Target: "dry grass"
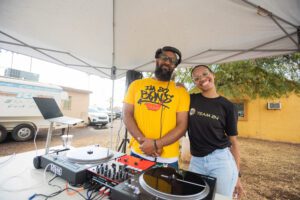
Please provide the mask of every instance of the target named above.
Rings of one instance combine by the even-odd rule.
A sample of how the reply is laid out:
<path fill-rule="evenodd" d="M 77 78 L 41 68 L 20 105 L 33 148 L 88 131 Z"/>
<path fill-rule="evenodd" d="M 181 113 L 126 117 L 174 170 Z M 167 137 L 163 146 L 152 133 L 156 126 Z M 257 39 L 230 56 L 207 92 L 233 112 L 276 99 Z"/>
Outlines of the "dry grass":
<path fill-rule="evenodd" d="M 292 200 L 300 199 L 300 145 L 265 141 L 252 139 L 240 138 L 240 144 L 242 157 L 241 162 L 241 168 L 243 172 L 243 179 L 244 186 L 247 192 L 247 199 L 255 199 L 259 200 L 264 199 Z"/>
<path fill-rule="evenodd" d="M 243 199 L 254 200 L 274 199 L 279 200 L 300 200 L 300 144 L 292 144 L 266 141 L 244 138 L 239 138 L 241 153 L 241 167 L 243 175 L 242 182 L 247 194 Z M 110 128 L 102 129 L 95 129 L 91 127 L 85 128 L 75 128 L 70 131 L 74 136 L 72 145 L 77 147 L 95 144 L 110 147 Z M 34 150 L 34 146 L 32 141 L 28 142 L 18 143 L 8 140 L 0 145 L 0 156 L 3 156 L 26 151 Z M 44 148 L 46 137 L 46 131 L 42 131 L 37 138 L 37 142 L 38 148 Z M 112 132 L 114 136 L 113 139 L 113 148 L 116 147 L 117 132 L 119 128 L 119 122 L 117 121 Z M 53 146 L 61 144 L 59 133 L 57 130 L 54 136 L 53 136 L 51 145 Z M 122 140 L 124 133 L 124 128 L 122 128 L 120 132 L 121 136 L 120 137 Z M 188 166 L 181 163 L 181 168 L 185 168 Z"/>

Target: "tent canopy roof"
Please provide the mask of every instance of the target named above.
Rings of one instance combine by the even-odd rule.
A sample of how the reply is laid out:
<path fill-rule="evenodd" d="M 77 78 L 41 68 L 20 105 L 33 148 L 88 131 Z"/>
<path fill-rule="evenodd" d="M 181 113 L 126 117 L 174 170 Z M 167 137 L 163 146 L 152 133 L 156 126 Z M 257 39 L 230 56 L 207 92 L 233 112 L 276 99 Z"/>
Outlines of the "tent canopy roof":
<path fill-rule="evenodd" d="M 57 0 L 26 0 L 22 1 L 14 0 L 0 0 L 0 48 L 30 56 L 110 79 L 112 66 L 116 66 L 117 77 L 123 77 L 127 70 L 148 71 L 154 71 L 154 54 L 157 48 L 169 45 L 180 49 L 183 55 L 183 62 L 178 67 L 192 66 L 198 64 L 211 64 L 290 53 L 299 51 L 300 23 L 300 0 L 294 0 L 200 0 L 88 0 L 67 0 L 63 1 Z"/>

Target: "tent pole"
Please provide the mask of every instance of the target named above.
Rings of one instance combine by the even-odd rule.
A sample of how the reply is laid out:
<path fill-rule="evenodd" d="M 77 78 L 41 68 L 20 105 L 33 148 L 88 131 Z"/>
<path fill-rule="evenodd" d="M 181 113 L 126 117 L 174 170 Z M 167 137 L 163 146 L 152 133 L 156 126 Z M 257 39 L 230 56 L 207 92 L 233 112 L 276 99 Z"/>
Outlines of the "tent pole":
<path fill-rule="evenodd" d="M 300 50 L 300 27 L 299 25 L 297 29 L 298 43 L 298 53 Z"/>
<path fill-rule="evenodd" d="M 113 142 L 113 119 L 114 121 L 113 116 L 113 112 L 114 96 L 114 85 L 115 81 L 113 78 L 112 83 L 112 95 L 110 108 L 111 112 L 110 119 L 111 123 L 110 121 L 111 124 L 110 129 L 110 149 L 113 149 L 112 140 Z"/>
<path fill-rule="evenodd" d="M 111 109 L 111 113 L 110 120 L 111 118 L 110 135 L 110 148 L 112 151 L 113 145 L 112 146 L 113 138 L 113 113 L 114 95 L 114 85 L 116 77 L 115 57 L 115 0 L 112 1 L 113 7 L 113 17 L 112 15 L 113 20 L 112 24 L 113 38 L 111 39 L 113 39 L 112 43 L 113 41 L 112 61 L 111 75 L 112 83 L 112 95 L 110 109 Z"/>

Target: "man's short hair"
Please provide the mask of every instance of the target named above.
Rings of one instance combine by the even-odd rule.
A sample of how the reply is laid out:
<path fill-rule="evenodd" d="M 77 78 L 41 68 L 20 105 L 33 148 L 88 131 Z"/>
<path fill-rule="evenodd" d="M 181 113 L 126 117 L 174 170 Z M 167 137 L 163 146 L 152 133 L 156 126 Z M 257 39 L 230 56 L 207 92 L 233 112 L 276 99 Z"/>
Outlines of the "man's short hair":
<path fill-rule="evenodd" d="M 177 60 L 176 66 L 180 64 L 181 62 L 181 56 L 182 56 L 180 51 L 177 48 L 169 46 L 165 46 L 162 48 L 157 49 L 156 54 L 155 52 L 155 57 L 156 59 L 160 57 L 159 56 L 165 51 L 169 51 L 172 52 L 176 54 Z"/>

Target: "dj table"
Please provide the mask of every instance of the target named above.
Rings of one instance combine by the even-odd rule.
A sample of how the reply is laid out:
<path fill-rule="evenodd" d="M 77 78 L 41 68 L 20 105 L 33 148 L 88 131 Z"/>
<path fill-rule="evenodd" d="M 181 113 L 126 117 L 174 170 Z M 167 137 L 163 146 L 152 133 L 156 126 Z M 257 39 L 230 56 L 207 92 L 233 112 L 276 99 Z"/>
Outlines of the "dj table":
<path fill-rule="evenodd" d="M 52 186 L 47 183 L 53 176 L 53 174 L 49 172 L 44 173 L 44 169 L 35 169 L 33 165 L 33 159 L 36 155 L 36 151 L 31 151 L 29 152 L 22 153 L 11 156 L 0 157 L 0 195 L 2 200 L 15 200 L 13 199 L 23 200 L 21 199 L 27 200 L 36 193 L 48 195 L 55 192 L 59 190 L 58 186 L 65 189 L 66 185 L 66 181 L 60 177 L 54 179 L 51 183 L 53 185 L 57 185 L 57 186 Z M 83 197 L 76 193 L 72 191 L 65 191 L 51 199 L 64 199 L 68 198 L 76 200 L 77 199 L 84 199 Z M 230 199 L 218 194 L 215 194 L 215 200 L 226 200 Z M 81 190 L 80 192 L 86 199 L 86 190 Z M 41 196 L 33 198 L 33 200 L 44 199 L 46 198 Z M 45 151 L 40 150 L 39 153 L 40 154 Z M 121 183 L 119 187 L 123 187 Z M 99 167 L 99 171 L 101 171 Z M 80 190 L 76 188 L 74 189 Z"/>

